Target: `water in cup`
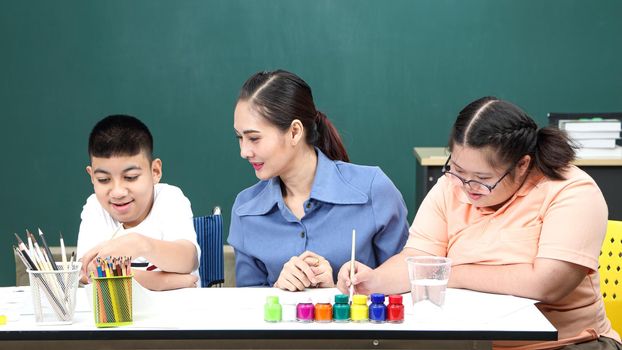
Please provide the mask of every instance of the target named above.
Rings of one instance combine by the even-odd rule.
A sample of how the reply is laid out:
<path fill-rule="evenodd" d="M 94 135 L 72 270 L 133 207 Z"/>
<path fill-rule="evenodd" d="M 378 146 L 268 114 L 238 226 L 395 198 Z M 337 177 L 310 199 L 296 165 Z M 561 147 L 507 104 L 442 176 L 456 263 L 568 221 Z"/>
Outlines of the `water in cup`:
<path fill-rule="evenodd" d="M 446 289 L 448 280 L 424 279 L 419 280 L 411 281 L 411 296 L 414 303 L 425 300 L 428 300 L 432 303 L 438 306 L 442 306 L 444 304 L 445 296 Z"/>
<path fill-rule="evenodd" d="M 451 268 L 451 260 L 445 257 L 429 256 L 418 256 L 416 257 L 410 257 L 406 259 L 408 266 L 409 278 L 411 285 L 411 295 L 413 304 L 423 301 L 428 301 L 432 304 L 441 307 L 443 306 L 445 299 L 445 294 Z"/>

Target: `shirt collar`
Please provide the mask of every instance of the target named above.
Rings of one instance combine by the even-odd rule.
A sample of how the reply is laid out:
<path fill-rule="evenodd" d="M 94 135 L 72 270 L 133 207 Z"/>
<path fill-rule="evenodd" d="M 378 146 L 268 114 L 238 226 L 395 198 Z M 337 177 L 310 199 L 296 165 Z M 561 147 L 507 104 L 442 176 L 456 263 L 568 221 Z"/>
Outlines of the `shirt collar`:
<path fill-rule="evenodd" d="M 263 215 L 270 211 L 282 198 L 280 186 L 280 181 L 278 177 L 274 177 L 268 180 L 265 180 L 266 184 L 262 190 L 254 197 L 237 208 L 236 213 L 241 216 L 248 215 Z"/>
<path fill-rule="evenodd" d="M 339 169 L 336 162 L 331 160 L 318 149 L 316 147 L 317 157 L 317 163 L 316 172 L 312 186 L 310 198 L 318 201 L 335 204 L 362 204 L 367 203 L 368 197 L 365 193 L 356 188 L 345 179 Z M 249 201 L 239 206 L 236 212 L 239 215 L 263 215 L 270 211 L 276 205 L 282 206 L 283 201 L 279 177 L 274 177 L 266 181 L 266 184 L 262 191 Z"/>
<path fill-rule="evenodd" d="M 338 162 L 331 160 L 318 149 L 316 148 L 318 159 L 316 173 L 312 187 L 310 198 L 323 202 L 335 204 L 362 204 L 367 203 L 368 197 L 365 193 L 355 187 L 343 177 L 343 175 L 338 167 Z"/>

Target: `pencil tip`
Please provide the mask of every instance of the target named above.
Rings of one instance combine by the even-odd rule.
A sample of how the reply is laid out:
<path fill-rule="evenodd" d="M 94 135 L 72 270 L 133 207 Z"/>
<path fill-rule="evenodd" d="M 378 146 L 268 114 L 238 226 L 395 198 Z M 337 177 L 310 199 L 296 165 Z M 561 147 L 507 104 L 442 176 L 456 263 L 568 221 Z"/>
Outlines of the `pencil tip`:
<path fill-rule="evenodd" d="M 38 228 L 38 232 L 41 237 L 43 234 L 43 233 L 40 228 Z"/>

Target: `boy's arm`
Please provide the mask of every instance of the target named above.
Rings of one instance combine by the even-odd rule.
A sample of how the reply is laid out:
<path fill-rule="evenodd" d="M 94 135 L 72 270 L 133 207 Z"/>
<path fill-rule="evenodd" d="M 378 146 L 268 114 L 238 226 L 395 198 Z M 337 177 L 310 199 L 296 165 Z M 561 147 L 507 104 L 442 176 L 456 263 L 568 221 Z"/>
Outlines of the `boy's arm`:
<path fill-rule="evenodd" d="M 143 257 L 163 271 L 185 274 L 193 272 L 197 268 L 198 262 L 197 251 L 195 245 L 191 242 L 184 239 L 173 241 L 166 241 L 150 238 L 141 234 L 135 233 L 129 233 L 122 236 L 106 242 L 100 245 L 86 253 L 83 258 L 83 262 L 87 262 L 92 260 L 96 257 L 120 256 Z"/>
<path fill-rule="evenodd" d="M 196 246 L 188 240 L 182 239 L 174 241 L 166 241 L 149 238 L 141 235 L 137 235 L 144 238 L 145 242 L 145 252 L 139 256 L 145 257 L 151 264 L 156 266 L 163 271 L 181 273 L 185 274 L 193 272 L 198 266 L 198 259 Z"/>
<path fill-rule="evenodd" d="M 160 271 L 143 271 L 134 269 L 132 272 L 137 282 L 142 286 L 148 289 L 156 291 L 161 291 L 185 288 L 192 288 L 197 287 L 198 276 L 188 274 L 183 274 Z"/>

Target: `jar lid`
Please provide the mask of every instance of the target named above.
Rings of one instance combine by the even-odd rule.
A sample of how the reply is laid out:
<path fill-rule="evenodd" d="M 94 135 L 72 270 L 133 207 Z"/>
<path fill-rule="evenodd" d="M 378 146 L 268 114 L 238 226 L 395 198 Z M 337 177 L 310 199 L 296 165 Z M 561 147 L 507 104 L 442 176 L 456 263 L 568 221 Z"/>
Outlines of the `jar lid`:
<path fill-rule="evenodd" d="M 335 303 L 346 304 L 349 302 L 349 296 L 344 294 L 337 294 L 339 295 L 335 295 Z"/>
<path fill-rule="evenodd" d="M 372 303 L 384 303 L 385 299 L 385 295 L 380 293 L 372 293 L 370 297 Z"/>
<path fill-rule="evenodd" d="M 366 295 L 356 294 L 357 295 L 353 295 L 353 301 L 352 299 L 353 304 L 356 304 L 363 305 L 367 304 L 367 297 Z"/>
<path fill-rule="evenodd" d="M 402 299 L 403 301 L 402 295 L 390 295 L 389 298 L 389 303 L 394 304 L 402 304 Z"/>
<path fill-rule="evenodd" d="M 278 296 L 267 296 L 266 300 L 266 304 L 277 304 L 279 303 L 279 299 Z"/>

